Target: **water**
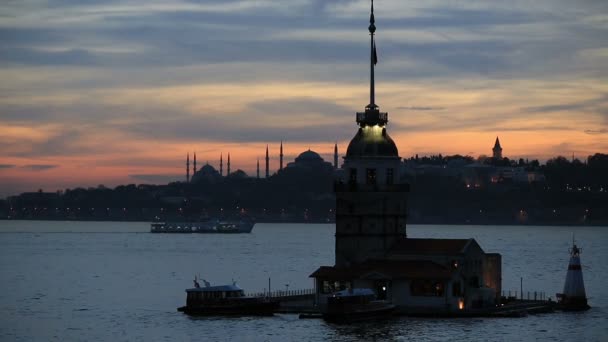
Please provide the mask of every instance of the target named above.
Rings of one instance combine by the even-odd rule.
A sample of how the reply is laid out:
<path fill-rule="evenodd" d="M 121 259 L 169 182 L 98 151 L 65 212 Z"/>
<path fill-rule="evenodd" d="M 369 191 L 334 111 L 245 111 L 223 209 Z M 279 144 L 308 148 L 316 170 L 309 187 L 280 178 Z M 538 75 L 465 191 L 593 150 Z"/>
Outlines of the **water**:
<path fill-rule="evenodd" d="M 297 315 L 278 315 L 266 318 L 191 318 L 175 310 L 186 302 L 184 289 L 191 286 L 194 273 L 215 284 L 228 283 L 234 278 L 246 291 L 264 291 L 271 277 L 273 290 L 311 288 L 313 283 L 309 276 L 319 265 L 333 265 L 334 229 L 333 225 L 257 224 L 250 235 L 184 235 L 150 234 L 148 223 L 0 221 L 0 341 L 196 341 L 408 341 L 462 340 L 473 341 L 547 341 L 608 341 L 608 264 L 608 227 L 416 226 L 408 226 L 409 237 L 475 238 L 486 252 L 497 252 L 503 255 L 503 289 L 519 290 L 520 277 L 524 277 L 524 291 L 544 291 L 550 295 L 561 292 L 565 278 L 572 231 L 583 248 L 582 260 L 585 284 L 592 310 L 582 313 L 556 313 L 509 319 L 485 318 L 442 319 L 398 318 L 386 322 L 340 326 L 328 324 L 321 320 L 299 320 Z"/>

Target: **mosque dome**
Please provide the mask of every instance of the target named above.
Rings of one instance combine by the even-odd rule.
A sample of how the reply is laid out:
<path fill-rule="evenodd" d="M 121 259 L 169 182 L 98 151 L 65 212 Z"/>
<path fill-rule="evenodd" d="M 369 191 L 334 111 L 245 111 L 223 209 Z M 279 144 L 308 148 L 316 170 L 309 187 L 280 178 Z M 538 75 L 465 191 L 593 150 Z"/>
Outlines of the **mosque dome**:
<path fill-rule="evenodd" d="M 386 131 L 386 128 L 375 125 L 376 126 L 365 126 L 360 128 L 349 144 L 346 155 L 347 158 L 356 157 L 398 157 L 398 150 L 395 144 Z"/>
<path fill-rule="evenodd" d="M 308 151 L 302 152 L 299 156 L 295 158 L 296 163 L 301 162 L 322 162 L 324 161 L 319 154 L 309 149 Z"/>
<path fill-rule="evenodd" d="M 215 181 L 220 178 L 220 174 L 219 173 L 213 166 L 209 164 L 206 164 L 199 169 L 192 177 L 191 181 L 195 183 L 199 182 L 203 180 L 211 181 Z"/>

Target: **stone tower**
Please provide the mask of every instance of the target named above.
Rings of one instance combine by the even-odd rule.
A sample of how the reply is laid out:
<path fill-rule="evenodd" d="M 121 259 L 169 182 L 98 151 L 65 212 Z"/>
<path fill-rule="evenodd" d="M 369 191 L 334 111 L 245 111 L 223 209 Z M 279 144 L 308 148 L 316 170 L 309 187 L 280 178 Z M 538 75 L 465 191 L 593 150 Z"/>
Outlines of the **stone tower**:
<path fill-rule="evenodd" d="M 502 149 L 498 136 L 496 138 L 495 144 L 492 150 L 493 152 L 493 158 L 496 159 L 502 159 Z"/>
<path fill-rule="evenodd" d="M 387 133 L 388 113 L 381 112 L 375 100 L 374 68 L 377 62 L 376 46 L 374 41 L 375 25 L 372 0 L 369 30 L 371 38 L 370 45 L 370 103 L 365 107 L 365 111 L 356 113 L 356 121 L 359 127 L 357 132 L 349 144 L 343 166 L 344 178 L 335 184 L 336 204 L 335 267 L 347 267 L 371 259 L 384 258 L 395 241 L 406 236 L 406 196 L 410 186 L 401 183 L 399 175 L 400 159 L 396 145 Z"/>

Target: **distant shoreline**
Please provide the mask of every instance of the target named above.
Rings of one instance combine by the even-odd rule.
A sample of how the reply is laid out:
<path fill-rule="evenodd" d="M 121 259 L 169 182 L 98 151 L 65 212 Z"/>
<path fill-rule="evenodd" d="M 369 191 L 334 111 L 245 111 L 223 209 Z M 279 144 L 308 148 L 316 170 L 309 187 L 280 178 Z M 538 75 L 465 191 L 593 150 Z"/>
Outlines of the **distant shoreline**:
<path fill-rule="evenodd" d="M 608 222 L 587 222 L 583 223 L 579 222 L 528 222 L 524 223 L 512 222 L 454 222 L 435 221 L 437 222 L 427 221 L 423 222 L 417 221 L 409 222 L 408 220 L 407 225 L 435 225 L 458 226 L 533 226 L 537 227 L 542 226 L 561 226 L 584 227 L 604 227 L 608 228 Z M 38 221 L 42 222 L 46 221 L 51 222 L 116 222 L 149 223 L 154 222 L 151 220 L 105 220 L 83 219 L 66 219 L 62 218 L 52 219 L 22 218 L 9 219 L 7 218 L 0 218 L 0 221 Z M 335 221 L 309 220 L 256 220 L 256 223 L 284 224 L 335 224 Z"/>

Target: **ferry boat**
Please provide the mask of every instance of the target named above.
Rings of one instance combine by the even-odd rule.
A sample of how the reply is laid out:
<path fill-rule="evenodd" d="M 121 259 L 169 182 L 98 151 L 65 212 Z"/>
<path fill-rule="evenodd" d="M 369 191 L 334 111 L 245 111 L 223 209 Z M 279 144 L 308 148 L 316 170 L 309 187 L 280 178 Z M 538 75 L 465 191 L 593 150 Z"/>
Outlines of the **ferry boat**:
<path fill-rule="evenodd" d="M 237 221 L 230 221 L 212 220 L 193 222 L 152 222 L 150 232 L 153 233 L 224 233 L 228 234 L 233 233 L 250 233 L 255 225 L 254 221 L 248 218 L 243 218 Z"/>
<path fill-rule="evenodd" d="M 323 319 L 329 322 L 338 323 L 347 323 L 387 317 L 391 315 L 396 308 L 396 306 L 385 300 L 377 300 L 373 290 L 366 288 L 356 288 L 352 289 L 346 289 L 335 293 L 328 299 L 327 306 L 322 314 Z"/>
<path fill-rule="evenodd" d="M 234 283 L 230 285 L 211 286 L 208 282 L 205 281 L 205 287 L 201 287 L 195 278 L 194 282 L 195 288 L 186 289 L 187 296 L 186 305 L 177 309 L 179 311 L 191 315 L 203 315 L 207 316 L 216 315 L 235 315 L 258 316 L 272 316 L 279 306 L 279 302 L 276 299 L 265 297 L 246 296 L 243 290 Z"/>

